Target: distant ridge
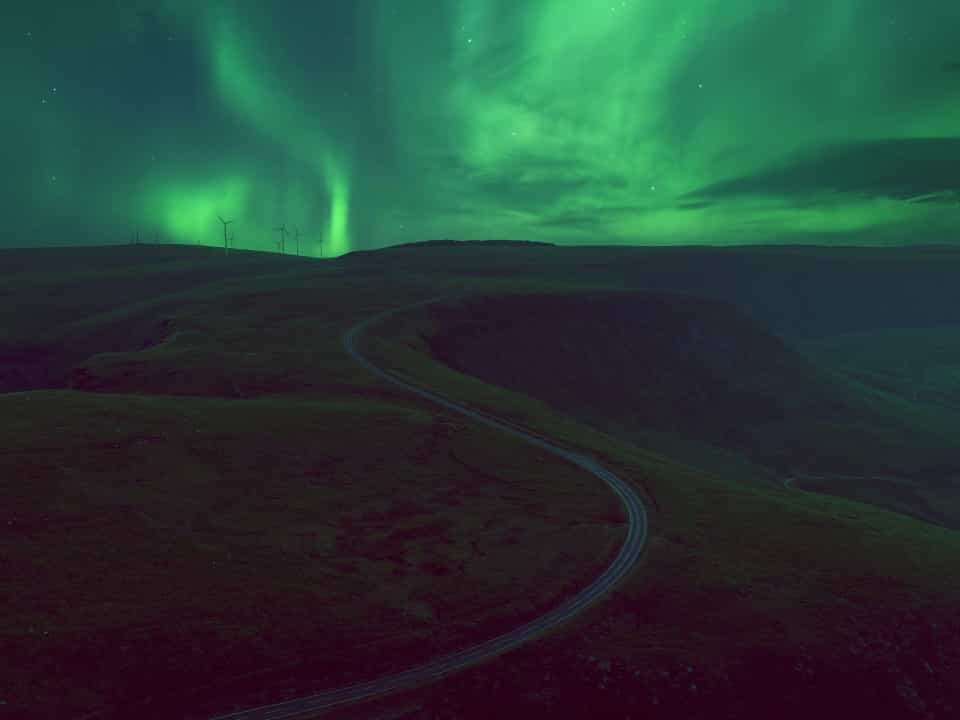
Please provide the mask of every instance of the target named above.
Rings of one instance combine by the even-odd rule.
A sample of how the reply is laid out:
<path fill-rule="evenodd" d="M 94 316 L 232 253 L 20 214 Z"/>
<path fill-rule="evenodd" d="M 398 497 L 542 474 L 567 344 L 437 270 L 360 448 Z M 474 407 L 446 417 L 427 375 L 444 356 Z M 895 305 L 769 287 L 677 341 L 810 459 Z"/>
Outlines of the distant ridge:
<path fill-rule="evenodd" d="M 400 243 L 366 250 L 358 250 L 347 254 L 352 255 L 360 253 L 424 247 L 443 247 L 465 245 L 508 246 L 537 246 L 556 247 L 555 243 L 542 241 L 495 239 L 477 240 L 436 239 Z"/>

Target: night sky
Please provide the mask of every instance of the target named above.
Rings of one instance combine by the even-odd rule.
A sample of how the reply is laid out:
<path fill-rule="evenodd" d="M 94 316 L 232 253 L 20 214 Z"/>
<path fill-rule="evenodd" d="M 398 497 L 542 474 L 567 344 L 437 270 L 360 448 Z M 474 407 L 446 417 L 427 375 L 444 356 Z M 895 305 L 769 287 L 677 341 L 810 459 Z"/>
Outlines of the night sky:
<path fill-rule="evenodd" d="M 127 242 L 135 231 L 145 240 L 216 244 L 223 236 L 217 213 L 232 220 L 237 247 L 275 248 L 278 224 L 301 228 L 305 252 L 325 254 L 431 238 L 548 240 L 565 243 L 642 244 L 791 242 L 900 243 L 960 241 L 960 3 L 940 0 L 423 0 L 320 0 L 316 2 L 183 0 L 14 1 L 4 6 L 0 73 L 4 81 L 2 205 L 6 246 Z"/>

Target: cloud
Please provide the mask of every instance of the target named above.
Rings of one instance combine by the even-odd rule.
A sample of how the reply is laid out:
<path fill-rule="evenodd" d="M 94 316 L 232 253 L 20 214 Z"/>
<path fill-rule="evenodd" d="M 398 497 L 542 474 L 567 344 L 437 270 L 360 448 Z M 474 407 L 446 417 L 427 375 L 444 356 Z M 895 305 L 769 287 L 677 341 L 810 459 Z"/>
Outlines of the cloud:
<path fill-rule="evenodd" d="M 603 219 L 591 214 L 564 213 L 540 218 L 535 222 L 542 227 L 553 228 L 580 229 L 594 231 L 602 230 L 605 226 Z"/>
<path fill-rule="evenodd" d="M 694 201 L 681 203 L 675 207 L 679 210 L 688 210 L 688 211 L 705 209 L 712 206 L 714 203 L 707 201 Z"/>
<path fill-rule="evenodd" d="M 744 196 L 798 196 L 822 193 L 835 193 L 906 200 L 918 198 L 949 198 L 960 191 L 960 137 L 945 138 L 918 138 L 869 141 L 826 146 L 797 156 L 785 164 L 708 185 L 690 193 L 687 197 L 717 199 Z"/>

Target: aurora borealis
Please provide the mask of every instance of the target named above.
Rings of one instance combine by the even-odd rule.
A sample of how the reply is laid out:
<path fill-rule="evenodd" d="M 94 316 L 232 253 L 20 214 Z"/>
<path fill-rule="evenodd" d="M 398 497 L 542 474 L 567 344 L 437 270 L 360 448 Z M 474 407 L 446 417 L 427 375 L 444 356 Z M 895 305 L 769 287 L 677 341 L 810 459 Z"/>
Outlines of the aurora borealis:
<path fill-rule="evenodd" d="M 237 247 L 274 249 L 280 223 L 303 231 L 305 252 L 335 255 L 354 249 L 432 238 L 510 238 L 576 243 L 743 243 L 770 242 L 882 243 L 952 242 L 960 235 L 960 7 L 937 0 L 708 0 L 581 2 L 570 0 L 326 0 L 319 2 L 189 1 L 54 3 L 43 0 L 4 11 L 5 166 L 3 188 L 4 246 L 127 242 L 135 231 L 148 239 L 217 245 L 223 236 L 217 213 L 231 219 Z"/>

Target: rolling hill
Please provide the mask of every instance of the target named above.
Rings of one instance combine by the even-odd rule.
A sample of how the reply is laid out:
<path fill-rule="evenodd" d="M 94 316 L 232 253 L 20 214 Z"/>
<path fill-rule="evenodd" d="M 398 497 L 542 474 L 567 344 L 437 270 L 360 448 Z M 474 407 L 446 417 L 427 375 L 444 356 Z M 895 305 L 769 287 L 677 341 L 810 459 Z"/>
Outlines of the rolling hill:
<path fill-rule="evenodd" d="M 3 592 L 10 601 L 0 619 L 0 650 L 15 669 L 1 698 L 9 717 L 196 717 L 300 694 L 408 665 L 526 619 L 593 577 L 615 551 L 624 526 L 615 498 L 572 467 L 463 422 L 383 384 L 348 359 L 339 342 L 345 328 L 385 309 L 432 297 L 452 298 L 434 308 L 400 314 L 364 339 L 366 353 L 393 372 L 595 456 L 645 493 L 653 522 L 649 548 L 628 581 L 569 626 L 526 648 L 432 686 L 339 714 L 345 717 L 488 717 L 507 706 L 531 717 L 623 716 L 678 717 L 809 717 L 812 713 L 947 718 L 960 703 L 960 587 L 951 568 L 960 546 L 957 533 L 877 506 L 920 514 L 920 499 L 947 525 L 957 493 L 946 481 L 933 496 L 927 477 L 884 489 L 873 474 L 952 468 L 952 410 L 879 389 L 801 343 L 903 322 L 919 327 L 955 322 L 954 286 L 931 283 L 957 269 L 955 252 L 797 248 L 634 250 L 509 244 L 446 243 L 363 253 L 321 263 L 263 256 L 227 257 L 196 248 L 121 248 L 0 254 L 5 347 L 43 346 L 50 352 L 15 361 L 44 377 L 45 390 L 24 382 L 0 396 Z M 893 276 L 902 278 L 896 317 L 885 317 L 883 289 Z M 872 504 L 782 487 L 788 471 L 802 488 L 844 492 Z M 841 308 L 844 280 L 857 302 Z"/>

